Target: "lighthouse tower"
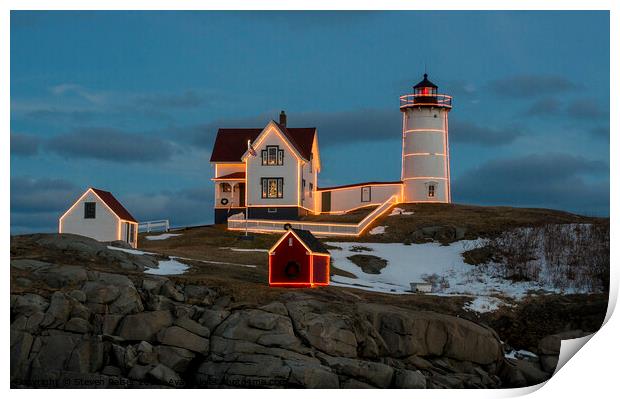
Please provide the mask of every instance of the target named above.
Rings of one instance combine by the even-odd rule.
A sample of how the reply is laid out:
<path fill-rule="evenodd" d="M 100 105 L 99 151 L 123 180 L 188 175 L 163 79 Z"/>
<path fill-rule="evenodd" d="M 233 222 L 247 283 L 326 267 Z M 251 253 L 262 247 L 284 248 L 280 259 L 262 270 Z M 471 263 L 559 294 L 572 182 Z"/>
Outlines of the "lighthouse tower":
<path fill-rule="evenodd" d="M 424 79 L 413 87 L 413 94 L 404 95 L 400 97 L 400 109 L 403 114 L 402 153 L 402 166 L 401 179 L 403 183 L 403 202 L 438 202 L 451 203 L 449 150 L 448 139 L 448 114 L 452 106 L 452 97 L 437 93 L 438 86 L 428 80 L 428 75 L 424 74 Z"/>

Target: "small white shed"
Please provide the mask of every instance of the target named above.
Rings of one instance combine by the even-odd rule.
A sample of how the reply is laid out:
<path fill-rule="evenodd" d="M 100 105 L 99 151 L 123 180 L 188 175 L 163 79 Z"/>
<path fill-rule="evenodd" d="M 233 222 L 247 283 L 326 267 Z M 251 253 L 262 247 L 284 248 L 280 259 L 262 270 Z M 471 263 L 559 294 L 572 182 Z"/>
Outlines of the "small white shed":
<path fill-rule="evenodd" d="M 137 247 L 138 222 L 110 192 L 89 187 L 80 197 L 59 219 L 59 233 L 67 233 L 76 234 L 92 238 L 99 241 L 108 242 L 119 240 L 129 243 L 133 248 Z"/>
<path fill-rule="evenodd" d="M 411 291 L 415 293 L 431 293 L 432 291 L 432 285 L 431 283 L 423 282 L 412 282 L 410 283 L 411 289 Z"/>

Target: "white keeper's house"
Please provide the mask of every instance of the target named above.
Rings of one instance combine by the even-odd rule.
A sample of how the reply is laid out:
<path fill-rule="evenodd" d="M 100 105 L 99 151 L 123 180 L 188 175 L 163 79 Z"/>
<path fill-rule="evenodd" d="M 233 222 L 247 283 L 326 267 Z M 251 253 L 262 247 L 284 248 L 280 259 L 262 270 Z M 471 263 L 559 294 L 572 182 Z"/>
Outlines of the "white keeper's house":
<path fill-rule="evenodd" d="M 425 73 L 423 80 L 413 87 L 413 93 L 400 96 L 400 108 L 403 117 L 402 142 L 402 164 L 400 180 L 394 181 L 357 183 L 334 187 L 319 187 L 318 176 L 321 170 L 318 133 L 315 127 L 289 127 L 283 110 L 278 122 L 270 121 L 264 128 L 223 128 L 218 130 L 210 161 L 215 170 L 215 223 L 231 223 L 247 216 L 246 226 L 249 221 L 297 221 L 308 215 L 329 214 L 341 214 L 364 207 L 379 207 L 386 203 L 451 202 L 448 133 L 448 114 L 452 106 L 452 97 L 437 92 L 438 87 L 430 81 Z M 268 224 L 264 222 L 261 229 L 265 230 Z"/>

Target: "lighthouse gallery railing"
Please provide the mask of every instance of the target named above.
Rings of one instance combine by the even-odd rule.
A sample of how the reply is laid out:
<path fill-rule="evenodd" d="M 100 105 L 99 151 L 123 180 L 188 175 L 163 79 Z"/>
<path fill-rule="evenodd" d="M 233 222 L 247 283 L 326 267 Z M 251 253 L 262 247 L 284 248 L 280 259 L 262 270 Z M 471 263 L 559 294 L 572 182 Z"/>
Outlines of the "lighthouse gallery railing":
<path fill-rule="evenodd" d="M 408 94 L 400 97 L 400 108 L 420 106 L 435 106 L 439 107 L 452 108 L 452 97 L 447 95 L 441 94 Z"/>

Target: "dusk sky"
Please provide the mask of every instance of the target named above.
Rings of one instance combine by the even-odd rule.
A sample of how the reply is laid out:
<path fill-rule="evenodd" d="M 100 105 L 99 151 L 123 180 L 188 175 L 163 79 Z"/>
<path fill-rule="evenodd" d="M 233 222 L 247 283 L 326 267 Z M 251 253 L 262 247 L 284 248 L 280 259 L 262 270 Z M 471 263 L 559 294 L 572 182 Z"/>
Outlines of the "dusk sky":
<path fill-rule="evenodd" d="M 112 192 L 138 220 L 169 219 L 175 226 L 211 223 L 213 218 L 213 170 L 208 161 L 218 127 L 263 127 L 285 109 L 290 127 L 318 127 L 322 166 L 318 186 L 400 179 L 401 117 L 398 98 L 420 80 L 425 69 L 441 93 L 455 96 L 450 117 L 450 146 L 453 201 L 457 203 L 555 208 L 590 215 L 609 215 L 609 12 L 196 12 L 11 12 L 11 232 L 55 232 L 58 218 L 89 185 Z"/>

